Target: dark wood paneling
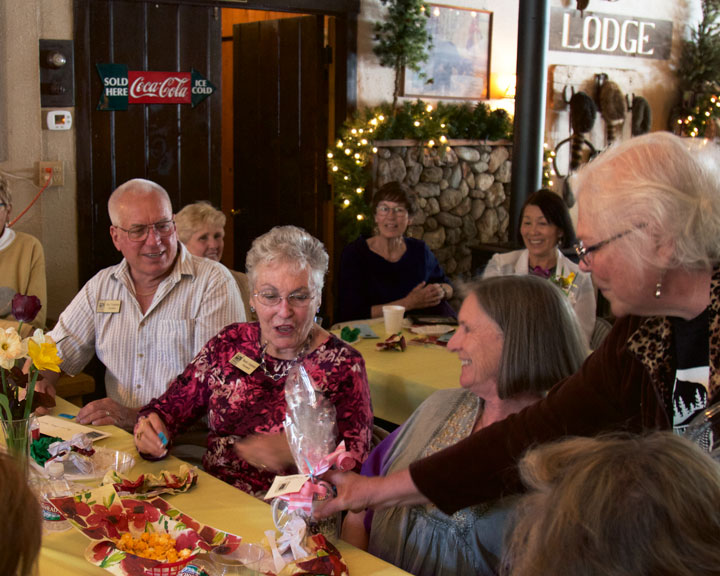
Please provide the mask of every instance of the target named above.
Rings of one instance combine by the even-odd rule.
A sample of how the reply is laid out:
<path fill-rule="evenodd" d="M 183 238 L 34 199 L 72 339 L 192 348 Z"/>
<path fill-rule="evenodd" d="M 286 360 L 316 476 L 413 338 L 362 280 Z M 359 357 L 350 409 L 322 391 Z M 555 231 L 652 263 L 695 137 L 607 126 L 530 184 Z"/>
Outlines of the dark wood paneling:
<path fill-rule="evenodd" d="M 360 13 L 360 0 L 242 0 L 160 0 L 167 3 L 172 3 L 192 4 L 204 6 L 221 6 L 227 8 L 236 8 L 258 10 L 273 10 L 283 12 L 302 12 L 310 14 L 321 14 L 342 15 L 350 13 Z"/>
<path fill-rule="evenodd" d="M 252 239 L 276 225 L 291 224 L 301 226 L 319 238 L 323 238 L 321 193 L 326 194 L 324 175 L 324 158 L 327 124 L 327 86 L 324 74 L 322 17 L 309 16 L 300 18 L 242 24 L 235 27 L 234 84 L 235 109 L 234 120 L 235 148 L 235 207 L 243 210 L 235 225 L 235 266 L 241 268 Z"/>
<path fill-rule="evenodd" d="M 168 190 L 175 210 L 194 200 L 205 199 L 218 203 L 220 198 L 220 181 L 219 166 L 221 97 L 219 91 L 221 81 L 220 22 L 217 9 L 210 6 L 126 0 L 74 0 L 77 104 L 76 110 L 79 230 L 80 244 L 80 281 L 84 282 L 100 269 L 120 260 L 108 234 L 107 198 L 117 186 L 131 178 L 144 177 L 156 181 Z M 188 71 L 195 68 L 217 86 L 218 91 L 193 110 L 190 105 L 130 105 L 127 111 L 106 112 L 96 110 L 102 86 L 94 65 L 109 62 L 127 65 L 129 70 Z"/>
<path fill-rule="evenodd" d="M 147 178 L 162 184 L 169 193 L 176 211 L 180 209 L 180 170 L 181 152 L 179 144 L 179 113 L 180 105 L 157 104 L 144 106 L 145 110 L 148 133 L 147 143 L 148 151 Z M 186 40 L 178 37 L 178 27 L 179 13 L 183 7 L 165 4 L 146 5 L 148 17 L 147 31 L 151 31 L 146 40 L 146 70 L 169 71 L 174 70 L 187 71 L 181 67 L 177 43 Z M 197 158 L 197 165 L 202 166 L 202 158 Z M 202 46 L 202 38 L 197 45 Z"/>

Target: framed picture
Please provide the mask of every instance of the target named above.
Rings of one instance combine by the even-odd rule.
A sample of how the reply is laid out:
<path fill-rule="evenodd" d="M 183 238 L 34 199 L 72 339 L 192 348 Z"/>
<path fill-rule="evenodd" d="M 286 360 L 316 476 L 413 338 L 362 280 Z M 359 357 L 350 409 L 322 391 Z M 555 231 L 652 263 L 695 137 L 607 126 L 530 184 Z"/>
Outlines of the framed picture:
<path fill-rule="evenodd" d="M 404 76 L 404 95 L 447 99 L 480 100 L 489 98 L 490 56 L 492 21 L 492 12 L 430 4 L 430 17 L 427 24 L 427 28 L 433 40 L 433 46 L 429 53 L 428 61 L 422 65 L 426 78 L 419 77 L 418 73 L 406 68 Z"/>

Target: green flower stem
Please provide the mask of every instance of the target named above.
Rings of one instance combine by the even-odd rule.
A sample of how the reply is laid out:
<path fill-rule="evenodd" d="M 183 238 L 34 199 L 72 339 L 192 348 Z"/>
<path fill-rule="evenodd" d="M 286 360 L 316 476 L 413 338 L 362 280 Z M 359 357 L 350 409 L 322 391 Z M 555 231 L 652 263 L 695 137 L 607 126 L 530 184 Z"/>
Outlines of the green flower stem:
<path fill-rule="evenodd" d="M 6 374 L 5 369 L 1 368 L 0 369 L 0 376 L 2 381 L 3 393 L 7 400 L 8 392 Z"/>
<path fill-rule="evenodd" d="M 4 414 L 4 419 L 8 421 L 12 420 L 13 416 L 11 412 L 10 406 L 7 395 L 0 395 L 0 407 L 2 407 Z M 3 381 L 5 375 L 3 371 Z"/>
<path fill-rule="evenodd" d="M 30 379 L 27 387 L 26 402 L 24 414 L 24 418 L 28 418 L 30 413 L 32 410 L 32 406 L 36 382 L 39 374 L 39 372 L 35 366 L 31 364 L 30 371 Z"/>

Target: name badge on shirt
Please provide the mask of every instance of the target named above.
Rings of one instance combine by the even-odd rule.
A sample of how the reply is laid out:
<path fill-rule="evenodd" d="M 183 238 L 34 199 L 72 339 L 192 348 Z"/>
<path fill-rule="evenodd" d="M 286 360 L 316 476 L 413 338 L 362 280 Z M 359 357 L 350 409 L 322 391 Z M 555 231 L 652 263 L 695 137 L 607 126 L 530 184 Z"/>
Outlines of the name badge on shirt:
<path fill-rule="evenodd" d="M 101 313 L 119 313 L 121 309 L 121 300 L 98 300 L 96 312 Z"/>
<path fill-rule="evenodd" d="M 259 367 L 259 363 L 256 362 L 250 358 L 241 353 L 237 353 L 230 359 L 230 363 L 247 374 L 251 374 L 253 372 Z"/>

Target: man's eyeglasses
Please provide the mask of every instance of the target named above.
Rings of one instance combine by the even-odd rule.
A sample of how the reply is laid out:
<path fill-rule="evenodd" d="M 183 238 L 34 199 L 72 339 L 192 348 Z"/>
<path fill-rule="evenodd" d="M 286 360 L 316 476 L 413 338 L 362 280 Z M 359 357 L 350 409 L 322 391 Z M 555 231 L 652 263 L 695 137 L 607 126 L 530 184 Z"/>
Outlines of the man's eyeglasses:
<path fill-rule="evenodd" d="M 408 214 L 408 210 L 402 206 L 397 206 L 393 207 L 383 204 L 377 206 L 376 213 L 383 215 L 388 215 L 391 211 L 397 216 L 402 216 Z"/>
<path fill-rule="evenodd" d="M 163 238 L 172 235 L 175 230 L 175 222 L 172 220 L 165 220 L 147 225 L 137 225 L 127 229 L 117 226 L 115 227 L 126 232 L 130 241 L 137 242 L 142 242 L 146 240 L 149 234 L 150 229 L 152 228 L 157 236 Z"/>
<path fill-rule="evenodd" d="M 601 241 L 589 246 L 585 246 L 581 239 L 574 244 L 574 248 L 579 258 L 586 266 L 590 266 L 592 262 L 593 254 L 595 252 L 612 242 L 621 238 L 643 227 L 645 224 L 629 229 L 614 235 L 607 239 Z"/>
<path fill-rule="evenodd" d="M 275 292 L 265 291 L 254 293 L 254 297 L 263 305 L 269 307 L 273 307 L 279 305 L 284 298 L 287 301 L 289 306 L 296 308 L 304 308 L 308 307 L 313 298 L 312 294 L 301 292 L 295 292 L 283 297 Z"/>

